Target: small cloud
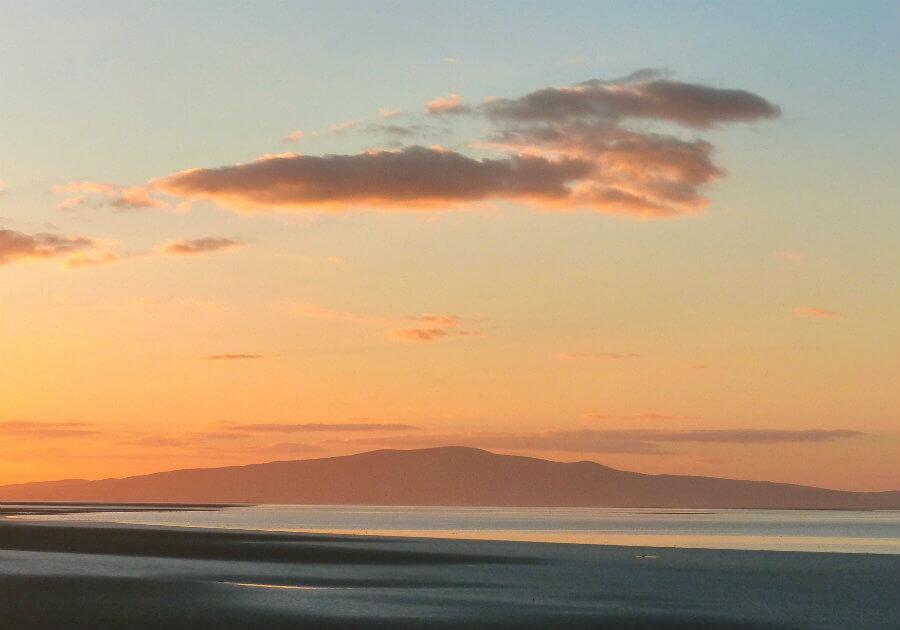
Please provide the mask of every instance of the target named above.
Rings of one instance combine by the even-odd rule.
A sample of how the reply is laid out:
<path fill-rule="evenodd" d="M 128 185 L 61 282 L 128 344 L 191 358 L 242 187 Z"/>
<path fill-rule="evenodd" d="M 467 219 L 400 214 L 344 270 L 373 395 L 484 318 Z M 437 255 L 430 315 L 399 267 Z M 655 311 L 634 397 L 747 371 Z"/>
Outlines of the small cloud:
<path fill-rule="evenodd" d="M 304 131 L 298 130 L 283 137 L 282 140 L 288 142 L 300 140 L 304 137 Z"/>
<path fill-rule="evenodd" d="M 106 198 L 106 203 L 114 208 L 125 209 L 167 208 L 171 206 L 167 202 L 149 197 L 146 187 L 140 186 L 120 186 L 88 181 L 81 181 L 54 186 L 52 190 L 58 193 L 70 193 L 94 195 Z M 57 208 L 63 210 L 70 210 L 75 207 L 86 203 L 82 197 L 75 197 L 63 201 Z"/>
<path fill-rule="evenodd" d="M 805 263 L 807 259 L 807 255 L 803 252 L 787 250 L 772 251 L 772 257 L 779 259 L 784 260 L 793 264 L 800 265 Z"/>
<path fill-rule="evenodd" d="M 95 424 L 91 423 L 69 421 L 59 422 L 11 421 L 0 422 L 0 435 L 11 436 L 24 436 L 40 438 L 73 438 L 92 437 L 102 433 L 94 428 Z"/>
<path fill-rule="evenodd" d="M 460 58 L 452 57 L 447 57 L 443 60 L 447 63 L 456 65 L 461 64 L 462 64 L 462 60 Z"/>
<path fill-rule="evenodd" d="M 239 241 L 226 238 L 205 237 L 196 239 L 184 239 L 171 241 L 161 246 L 157 250 L 163 253 L 174 255 L 195 255 L 240 247 L 244 244 Z"/>
<path fill-rule="evenodd" d="M 63 267 L 69 269 L 76 269 L 113 263 L 120 260 L 119 256 L 109 251 L 105 251 L 94 255 L 90 255 L 82 253 L 77 253 L 69 256 L 63 263 Z"/>
<path fill-rule="evenodd" d="M 406 341 L 426 343 L 438 340 L 449 336 L 450 332 L 445 329 L 439 328 L 429 328 L 425 329 L 419 328 L 408 328 L 393 331 L 392 335 L 401 340 Z"/>
<path fill-rule="evenodd" d="M 558 359 L 585 359 L 590 360 L 603 359 L 616 360 L 630 358 L 639 358 L 641 355 L 634 353 L 626 353 L 606 352 L 602 353 L 594 352 L 558 352 L 553 356 Z"/>
<path fill-rule="evenodd" d="M 398 116 L 402 114 L 402 110 L 379 109 L 379 115 L 384 118 L 390 118 Z"/>
<path fill-rule="evenodd" d="M 675 415 L 655 413 L 643 413 L 627 415 L 620 415 L 596 413 L 591 413 L 582 415 L 585 419 L 602 420 L 701 420 L 701 416 L 691 415 Z"/>
<path fill-rule="evenodd" d="M 263 355 L 257 354 L 227 353 L 223 354 L 210 355 L 201 357 L 201 360 L 241 360 L 258 359 L 263 358 Z"/>
<path fill-rule="evenodd" d="M 40 260 L 64 256 L 83 250 L 91 249 L 96 246 L 97 240 L 80 236 L 61 236 L 45 233 L 33 234 L 4 229 L 0 229 L 0 265 L 27 260 Z"/>
<path fill-rule="evenodd" d="M 431 115 L 448 114 L 460 114 L 470 112 L 469 106 L 464 103 L 459 94 L 450 94 L 449 96 L 436 99 L 428 102 L 426 108 L 426 113 Z"/>
<path fill-rule="evenodd" d="M 819 319 L 838 318 L 844 317 L 839 313 L 828 310 L 819 308 L 807 307 L 801 307 L 794 310 L 799 314 L 807 317 Z"/>
<path fill-rule="evenodd" d="M 420 430 L 417 426 L 395 423 L 251 423 L 247 424 L 227 424 L 228 430 L 244 431 L 254 433 L 282 433 L 305 432 L 363 432 L 386 431 L 407 431 Z"/>

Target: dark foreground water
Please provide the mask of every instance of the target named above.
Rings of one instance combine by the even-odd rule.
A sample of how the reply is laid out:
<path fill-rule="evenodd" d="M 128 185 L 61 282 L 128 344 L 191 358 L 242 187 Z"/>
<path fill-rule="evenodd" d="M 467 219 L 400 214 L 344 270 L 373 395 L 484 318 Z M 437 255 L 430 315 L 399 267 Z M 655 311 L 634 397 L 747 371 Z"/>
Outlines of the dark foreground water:
<path fill-rule="evenodd" d="M 864 512 L 838 511 L 626 509 L 620 508 L 520 508 L 264 505 L 223 509 L 219 511 L 120 512 L 55 515 L 46 518 L 73 521 L 105 521 L 214 528 L 386 535 L 392 536 L 573 543 L 628 546 L 900 554 L 900 511 Z"/>
<path fill-rule="evenodd" d="M 900 555 L 659 548 L 467 540 L 390 538 L 106 524 L 42 522 L 0 519 L 0 629 L 217 629 L 411 629 L 416 628 L 674 630 L 897 630 L 900 626 Z"/>

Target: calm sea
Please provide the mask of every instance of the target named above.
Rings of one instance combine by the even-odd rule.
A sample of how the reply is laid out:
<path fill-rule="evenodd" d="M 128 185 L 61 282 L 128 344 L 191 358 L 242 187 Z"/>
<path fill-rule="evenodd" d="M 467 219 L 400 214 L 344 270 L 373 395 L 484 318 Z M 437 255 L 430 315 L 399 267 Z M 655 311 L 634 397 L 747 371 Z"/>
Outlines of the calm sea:
<path fill-rule="evenodd" d="M 853 512 L 849 511 L 714 510 L 639 509 L 627 508 L 533 508 L 358 506 L 261 505 L 212 511 L 154 512 L 114 512 L 28 517 L 53 520 L 98 521 L 193 527 L 358 534 L 417 537 L 499 540 L 632 546 L 900 554 L 900 511 Z"/>

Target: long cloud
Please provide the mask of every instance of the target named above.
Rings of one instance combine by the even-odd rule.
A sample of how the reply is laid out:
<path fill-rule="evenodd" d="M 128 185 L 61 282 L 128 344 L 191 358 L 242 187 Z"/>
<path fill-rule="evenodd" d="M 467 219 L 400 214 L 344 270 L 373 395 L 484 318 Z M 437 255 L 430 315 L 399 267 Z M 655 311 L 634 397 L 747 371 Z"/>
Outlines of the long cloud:
<path fill-rule="evenodd" d="M 501 152 L 497 157 L 475 158 L 453 150 L 413 145 L 394 150 L 369 150 L 354 154 L 305 155 L 295 154 L 266 155 L 254 161 L 212 168 L 195 168 L 159 178 L 136 190 L 162 193 L 190 201 L 205 200 L 236 211 L 378 209 L 383 210 L 462 209 L 482 200 L 518 201 L 543 210 L 585 209 L 650 218 L 700 213 L 710 204 L 702 190 L 725 173 L 713 160 L 713 145 L 703 139 L 673 136 L 673 129 L 699 130 L 776 118 L 781 114 L 777 106 L 752 92 L 675 81 L 656 71 L 644 70 L 614 81 L 592 80 L 568 86 L 542 88 L 517 98 L 492 98 L 479 105 L 468 105 L 457 95 L 429 102 L 426 115 L 457 114 L 443 119 L 445 123 L 473 116 L 492 125 L 487 133 L 471 145 Z M 111 197 L 120 193 L 120 189 L 98 189 L 97 193 Z M 639 129 L 628 125 L 634 120 L 643 121 Z M 649 130 L 647 124 L 663 125 L 663 129 Z"/>
<path fill-rule="evenodd" d="M 25 260 L 39 260 L 66 256 L 82 250 L 93 248 L 96 244 L 94 240 L 86 237 L 78 236 L 62 236 L 45 233 L 32 234 L 6 229 L 0 229 L 0 265 L 4 265 Z"/>

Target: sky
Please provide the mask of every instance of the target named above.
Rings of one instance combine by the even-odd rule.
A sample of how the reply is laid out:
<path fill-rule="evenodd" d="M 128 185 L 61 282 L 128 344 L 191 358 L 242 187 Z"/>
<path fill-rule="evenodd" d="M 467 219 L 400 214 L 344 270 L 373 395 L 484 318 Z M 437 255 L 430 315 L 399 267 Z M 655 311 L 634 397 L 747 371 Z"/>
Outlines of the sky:
<path fill-rule="evenodd" d="M 895 2 L 590 2 L 290 2 L 6 2 L 0 28 L 0 365 L 0 483 L 123 476 L 173 469 L 331 456 L 376 449 L 460 445 L 565 461 L 591 460 L 627 470 L 781 481 L 855 490 L 900 489 L 900 271 L 898 74 L 900 6 Z"/>

